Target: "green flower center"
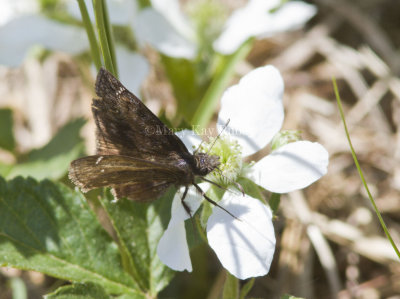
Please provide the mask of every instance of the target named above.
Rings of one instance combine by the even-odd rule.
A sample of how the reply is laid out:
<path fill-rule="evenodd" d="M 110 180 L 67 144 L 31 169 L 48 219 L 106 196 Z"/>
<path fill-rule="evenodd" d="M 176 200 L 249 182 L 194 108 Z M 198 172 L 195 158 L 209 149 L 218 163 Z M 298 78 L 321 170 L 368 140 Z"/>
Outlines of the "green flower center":
<path fill-rule="evenodd" d="M 235 182 L 242 171 L 243 166 L 242 157 L 242 149 L 238 142 L 229 138 L 229 136 L 224 135 L 217 138 L 209 138 L 209 141 L 202 144 L 200 148 L 201 151 L 209 154 L 210 155 L 215 155 L 220 157 L 220 166 L 218 167 L 220 171 L 216 170 L 208 175 L 208 179 L 213 181 L 220 185 L 227 186 Z"/>
<path fill-rule="evenodd" d="M 295 130 L 285 130 L 277 133 L 274 137 L 271 142 L 271 147 L 272 151 L 277 149 L 289 143 L 295 142 L 301 140 L 301 131 Z"/>

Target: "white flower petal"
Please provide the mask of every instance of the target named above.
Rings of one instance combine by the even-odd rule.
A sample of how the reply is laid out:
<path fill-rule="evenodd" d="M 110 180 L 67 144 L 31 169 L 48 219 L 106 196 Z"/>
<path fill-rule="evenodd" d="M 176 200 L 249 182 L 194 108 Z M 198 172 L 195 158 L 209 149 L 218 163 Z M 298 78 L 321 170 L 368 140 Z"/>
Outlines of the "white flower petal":
<path fill-rule="evenodd" d="M 130 51 L 123 47 L 117 45 L 116 49 L 116 53 L 119 75 L 121 81 L 124 85 L 126 87 L 134 93 L 134 94 L 139 95 L 141 85 L 147 76 L 149 71 L 149 64 L 144 56 L 134 52 Z"/>
<path fill-rule="evenodd" d="M 179 221 L 169 225 L 167 229 L 164 233 L 159 242 L 157 248 L 157 254 L 161 261 L 166 265 L 172 269 L 178 271 L 182 271 L 186 270 L 190 272 L 192 271 L 192 266 L 189 253 L 189 250 L 186 238 L 186 233 L 184 221 Z"/>
<path fill-rule="evenodd" d="M 171 218 L 168 227 L 161 238 L 157 247 L 157 254 L 162 262 L 173 270 L 180 271 L 186 270 L 191 272 L 192 268 L 186 236 L 186 233 L 184 221 L 189 218 L 189 216 L 182 204 L 181 198 L 185 188 L 181 188 L 180 192 L 176 194 L 172 203 L 171 212 Z M 194 215 L 200 205 L 203 197 L 195 191 L 194 188 L 190 188 L 184 201 L 191 211 L 192 215 Z M 207 190 L 209 183 L 202 183 L 198 185 L 204 190 Z"/>
<path fill-rule="evenodd" d="M 289 1 L 278 10 L 271 15 L 271 21 L 272 27 L 268 28 L 258 35 L 259 38 L 272 36 L 274 34 L 280 32 L 298 29 L 302 27 L 310 18 L 314 16 L 317 10 L 315 6 L 299 1 Z"/>
<path fill-rule="evenodd" d="M 245 7 L 236 10 L 228 20 L 224 30 L 218 39 L 213 43 L 214 49 L 218 52 L 227 55 L 234 53 L 246 40 L 252 37 L 267 37 L 279 32 L 298 28 L 311 18 L 315 14 L 316 10 L 314 6 L 298 1 L 290 2 L 282 6 L 279 10 L 272 12 L 269 11 L 280 4 L 280 1 L 251 0 Z"/>
<path fill-rule="evenodd" d="M 238 140 L 243 149 L 242 153 L 245 156 L 255 153 L 266 145 L 280 129 L 282 125 L 284 117 L 284 113 L 282 101 L 284 85 L 282 78 L 278 70 L 274 67 L 271 65 L 255 69 L 242 78 L 238 84 L 227 89 L 223 95 L 221 101 L 221 108 L 218 117 L 218 127 L 219 131 L 230 119 L 226 132 L 230 134 Z"/>
<path fill-rule="evenodd" d="M 85 31 L 81 28 L 74 26 L 66 25 L 43 17 L 39 15 L 27 15 L 12 20 L 8 23 L 0 28 L 0 64 L 11 66 L 16 66 L 20 64 L 24 58 L 28 49 L 34 45 L 41 45 L 51 50 L 56 50 L 66 52 L 72 54 L 76 54 L 88 49 L 88 43 Z M 29 28 L 29 34 L 26 34 L 27 28 Z"/>
<path fill-rule="evenodd" d="M 151 0 L 152 7 L 165 17 L 172 26 L 176 30 L 183 36 L 187 39 L 194 41 L 196 36 L 194 31 L 187 17 L 183 14 L 178 0 Z"/>
<path fill-rule="evenodd" d="M 197 149 L 200 144 L 202 140 L 200 136 L 198 136 L 195 132 L 191 130 L 190 130 L 187 129 L 183 130 L 176 132 L 176 135 L 180 138 L 187 148 L 189 152 L 193 153 L 194 150 Z"/>
<path fill-rule="evenodd" d="M 183 205 L 181 199 L 185 188 L 183 187 L 176 193 L 173 200 L 171 210 L 171 218 L 170 223 L 178 222 L 183 221 L 190 218 Z M 202 200 L 202 196 L 196 192 L 195 188 L 189 188 L 188 192 L 184 200 L 185 204 L 188 206 L 193 216 L 199 207 Z M 200 187 L 206 189 L 210 185 L 207 183 L 198 184 Z"/>
<path fill-rule="evenodd" d="M 136 36 L 140 44 L 144 44 L 148 43 L 162 53 L 170 57 L 192 59 L 196 56 L 197 50 L 196 45 L 181 35 L 168 21 L 163 15 L 151 8 L 143 9 L 136 17 L 136 20 L 133 25 Z"/>
<path fill-rule="evenodd" d="M 277 5 L 279 2 L 275 0 L 274 1 L 256 0 L 251 0 L 245 7 L 235 10 L 227 21 L 224 29 L 219 38 L 214 41 L 213 46 L 216 51 L 226 55 L 234 53 L 239 47 L 242 44 L 248 39 L 262 32 L 262 28 L 267 28 L 271 26 L 270 18 L 268 16 L 268 10 L 272 8 L 269 4 L 273 4 Z"/>
<path fill-rule="evenodd" d="M 268 273 L 273 257 L 276 242 L 274 232 L 272 221 L 272 213 L 270 208 L 250 196 L 234 195 L 226 193 L 223 199 L 218 203 L 223 207 L 239 218 L 240 220 L 235 219 L 222 210 L 214 206 L 212 215 L 209 217 L 207 227 L 207 237 L 210 245 L 215 252 L 223 267 L 227 269 L 231 274 L 240 279 L 246 279 L 250 277 L 262 276 Z"/>
<path fill-rule="evenodd" d="M 304 188 L 311 184 L 326 174 L 329 160 L 329 155 L 325 148 L 318 143 L 314 143 L 307 141 L 299 141 L 284 145 L 259 161 L 253 167 L 253 177 L 255 182 L 259 185 L 270 191 L 277 193 L 285 193 Z"/>
<path fill-rule="evenodd" d="M 39 12 L 39 2 L 30 0 L 1 0 L 0 3 L 1 8 L 0 11 L 0 26 L 17 17 L 26 14 L 31 14 Z"/>

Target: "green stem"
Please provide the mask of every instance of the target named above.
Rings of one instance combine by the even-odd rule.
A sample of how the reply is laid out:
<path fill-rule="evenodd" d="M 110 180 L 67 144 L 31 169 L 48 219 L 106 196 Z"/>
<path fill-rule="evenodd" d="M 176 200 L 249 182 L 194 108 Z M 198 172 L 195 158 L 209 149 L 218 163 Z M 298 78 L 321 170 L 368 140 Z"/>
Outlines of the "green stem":
<path fill-rule="evenodd" d="M 105 28 L 107 36 L 108 46 L 110 50 L 110 53 L 115 73 L 118 77 L 118 67 L 116 59 L 116 55 L 114 43 L 114 38 L 112 29 L 109 18 L 109 15 L 105 0 L 102 0 L 103 13 L 104 21 Z"/>
<path fill-rule="evenodd" d="M 99 70 L 102 64 L 101 63 L 101 57 L 97 41 L 93 27 L 85 4 L 84 0 L 78 0 L 78 3 L 80 10 L 83 22 L 88 38 L 90 45 L 91 54 L 92 58 L 97 70 Z"/>
<path fill-rule="evenodd" d="M 375 212 L 379 219 L 381 225 L 385 233 L 400 260 L 400 253 L 390 234 L 382 217 L 370 192 L 367 184 L 358 161 L 355 151 L 352 144 L 347 126 L 345 119 L 343 110 L 340 97 L 337 86 L 335 78 L 332 78 L 335 93 L 339 110 L 344 127 L 346 136 L 351 150 L 352 156 L 358 171 L 363 184 Z"/>
<path fill-rule="evenodd" d="M 269 199 L 269 204 L 274 215 L 275 215 L 279 207 L 280 201 L 280 194 L 276 193 L 271 193 L 270 200 Z"/>
<path fill-rule="evenodd" d="M 96 25 L 98 32 L 102 54 L 106 69 L 110 71 L 115 77 L 116 75 L 111 54 L 109 46 L 109 42 L 107 37 L 107 33 L 103 8 L 104 9 L 103 0 L 93 0 L 93 4 L 95 15 Z"/>
<path fill-rule="evenodd" d="M 223 58 L 225 58 L 223 65 L 220 70 L 216 75 L 203 98 L 200 103 L 192 119 L 191 123 L 195 125 L 199 125 L 201 127 L 205 127 L 212 117 L 214 113 L 221 95 L 224 90 L 229 83 L 233 75 L 234 75 L 235 67 L 239 61 L 242 61 L 248 54 L 252 48 L 253 43 L 254 39 L 252 38 L 241 45 L 241 47 L 233 54 Z"/>

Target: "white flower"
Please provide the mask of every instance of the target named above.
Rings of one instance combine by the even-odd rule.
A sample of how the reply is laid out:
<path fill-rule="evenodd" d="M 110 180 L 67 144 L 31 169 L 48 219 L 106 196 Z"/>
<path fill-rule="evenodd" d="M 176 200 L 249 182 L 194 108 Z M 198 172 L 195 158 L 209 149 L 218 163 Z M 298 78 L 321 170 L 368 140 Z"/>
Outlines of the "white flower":
<path fill-rule="evenodd" d="M 258 200 L 246 195 L 226 192 L 219 204 L 239 219 L 234 218 L 218 207 L 213 207 L 213 212 L 207 223 L 207 236 L 210 247 L 214 250 L 223 266 L 233 275 L 241 279 L 263 275 L 267 274 L 273 257 L 275 245 L 275 239 L 270 208 Z M 253 154 L 268 144 L 281 128 L 284 116 L 282 100 L 284 85 L 279 71 L 272 66 L 265 66 L 254 70 L 242 78 L 238 84 L 227 89 L 222 98 L 218 121 L 219 130 L 231 119 L 225 131 L 242 146 L 242 152 L 244 156 Z M 324 147 L 319 144 L 306 141 L 297 141 L 283 145 L 264 158 L 252 165 L 250 175 L 254 182 L 268 190 L 277 193 L 285 193 L 306 187 L 320 178 L 327 172 L 328 154 Z M 192 267 L 190 261 L 184 224 L 184 220 L 188 218 L 180 202 L 180 195 L 175 195 L 170 223 L 158 246 L 158 254 L 161 260 L 172 269 L 191 271 Z M 193 215 L 201 203 L 201 196 L 190 190 L 187 201 Z M 191 144 L 199 144 L 199 139 L 186 131 L 182 133 L 184 142 L 191 149 Z M 189 135 L 192 139 L 184 138 Z"/>
<path fill-rule="evenodd" d="M 171 211 L 171 218 L 168 227 L 159 242 L 157 249 L 157 253 L 160 259 L 168 266 L 172 269 L 178 271 L 188 270 L 189 272 L 193 271 L 189 254 L 189 250 L 186 239 L 186 234 L 184 221 L 190 217 L 182 205 L 180 196 L 176 194 L 173 201 Z M 194 189 L 189 189 L 188 193 L 185 199 L 185 202 L 193 214 L 200 207 L 201 200 L 196 194 Z M 201 188 L 204 188 L 206 184 L 199 184 Z"/>
<path fill-rule="evenodd" d="M 141 85 L 146 78 L 150 70 L 150 66 L 147 60 L 144 56 L 133 51 L 131 51 L 122 46 L 117 45 L 116 50 L 116 55 L 117 63 L 119 74 L 119 79 L 127 89 L 131 91 L 135 94 L 139 94 Z"/>
<path fill-rule="evenodd" d="M 0 11 L 0 26 L 6 23 L 17 16 L 23 15 L 27 13 L 27 14 L 39 12 L 39 3 L 38 1 L 26 0 L 1 0 L 0 3 L 1 8 Z"/>
<path fill-rule="evenodd" d="M 134 23 L 133 24 L 133 30 L 136 34 L 137 39 L 141 45 L 149 44 L 162 53 L 170 57 L 192 59 L 196 56 L 197 50 L 197 45 L 195 41 L 195 35 L 190 23 L 180 11 L 178 2 L 176 0 L 158 1 L 153 0 L 152 3 L 153 7 L 145 8 L 138 14 Z"/>
<path fill-rule="evenodd" d="M 310 19 L 316 12 L 316 8 L 312 5 L 299 1 L 288 2 L 279 7 L 281 0 L 249 0 L 247 5 L 234 11 L 231 16 L 227 21 L 220 36 L 213 42 L 214 50 L 223 54 L 228 55 L 233 53 L 248 39 L 252 37 L 263 38 L 268 37 L 278 32 L 296 29 L 300 27 Z M 196 57 L 199 46 L 197 40 L 196 31 L 193 26 L 181 11 L 177 0 L 152 0 L 152 7 L 147 8 L 140 12 L 133 26 L 138 38 L 141 43 L 148 43 L 162 53 L 170 57 L 192 59 Z M 273 12 L 270 11 L 276 8 Z"/>
<path fill-rule="evenodd" d="M 11 20 L 0 27 L 0 64 L 11 66 L 17 66 L 22 62 L 30 48 L 35 45 L 40 45 L 48 49 L 56 51 L 61 51 L 72 54 L 77 54 L 89 48 L 86 34 L 84 30 L 76 26 L 69 26 L 46 18 L 38 14 L 31 14 L 19 16 Z"/>
<path fill-rule="evenodd" d="M 38 9 L 35 6 L 27 5 L 20 7 L 25 1 L 18 0 L 16 4 L 10 0 L 5 7 L 5 13 L 12 10 L 16 12 L 12 15 L 8 16 L 8 20 L 0 29 L 0 64 L 6 65 L 12 67 L 17 66 L 23 61 L 31 47 L 35 45 L 39 45 L 47 49 L 55 51 L 60 51 L 75 55 L 89 50 L 89 45 L 86 33 L 83 28 L 54 21 L 43 16 L 37 13 Z M 137 94 L 143 81 L 146 77 L 149 71 L 149 65 L 145 57 L 126 48 L 117 44 L 116 49 L 117 63 L 121 82 L 130 90 Z M 111 23 L 119 25 L 126 25 L 134 19 L 137 9 L 135 1 L 127 0 L 113 0 L 107 2 Z M 78 3 L 77 1 L 67 1 L 67 10 L 70 14 L 78 19 L 81 19 Z M 93 7 L 91 1 L 86 0 L 86 5 L 93 22 L 94 18 Z"/>
<path fill-rule="evenodd" d="M 310 18 L 314 16 L 316 12 L 315 6 L 299 1 L 289 1 L 282 5 L 278 10 L 271 12 L 271 10 L 279 6 L 281 2 L 280 0 L 250 0 L 246 6 L 235 11 L 228 20 L 224 29 L 221 35 L 214 43 L 214 47 L 216 51 L 226 55 L 234 53 L 238 47 L 248 39 L 252 37 L 262 38 L 269 37 L 279 32 L 297 29 L 307 22 Z"/>

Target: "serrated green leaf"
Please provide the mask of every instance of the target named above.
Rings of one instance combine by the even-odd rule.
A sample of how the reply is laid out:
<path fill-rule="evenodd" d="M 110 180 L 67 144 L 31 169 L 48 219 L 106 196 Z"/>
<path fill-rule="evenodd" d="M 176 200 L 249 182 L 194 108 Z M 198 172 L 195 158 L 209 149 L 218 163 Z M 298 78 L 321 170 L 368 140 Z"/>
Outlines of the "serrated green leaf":
<path fill-rule="evenodd" d="M 52 276 L 76 282 L 94 282 L 100 284 L 108 293 L 117 294 L 129 294 L 133 296 L 143 295 L 138 289 L 137 284 L 122 268 L 120 255 L 116 244 L 100 225 L 95 215 L 89 207 L 82 194 L 72 190 L 59 183 L 56 184 L 46 180 L 39 183 L 31 178 L 25 179 L 18 177 L 8 182 L 0 177 L 0 265 L 29 270 L 34 270 Z"/>
<path fill-rule="evenodd" d="M 227 272 L 226 273 L 226 279 L 224 285 L 222 298 L 225 299 L 235 299 L 239 297 L 239 282 L 237 278 Z"/>
<path fill-rule="evenodd" d="M 111 298 L 106 292 L 102 286 L 97 284 L 92 283 L 76 283 L 71 285 L 65 286 L 59 288 L 54 292 L 50 294 L 44 296 L 45 299 L 109 299 Z"/>
<path fill-rule="evenodd" d="M 13 152 L 15 147 L 15 141 L 13 131 L 13 119 L 12 110 L 10 109 L 0 109 L 0 147 L 11 152 Z"/>
<path fill-rule="evenodd" d="M 170 217 L 170 211 L 172 199 L 176 190 L 170 189 L 165 195 L 152 203 L 139 203 L 123 199 L 116 203 L 112 202 L 113 197 L 109 191 L 101 202 L 109 217 L 118 237 L 120 245 L 120 249 L 124 258 L 125 269 L 138 281 L 142 290 L 154 296 L 167 285 L 175 273 L 163 264 L 159 259 L 156 252 L 158 242 L 168 224 Z"/>

